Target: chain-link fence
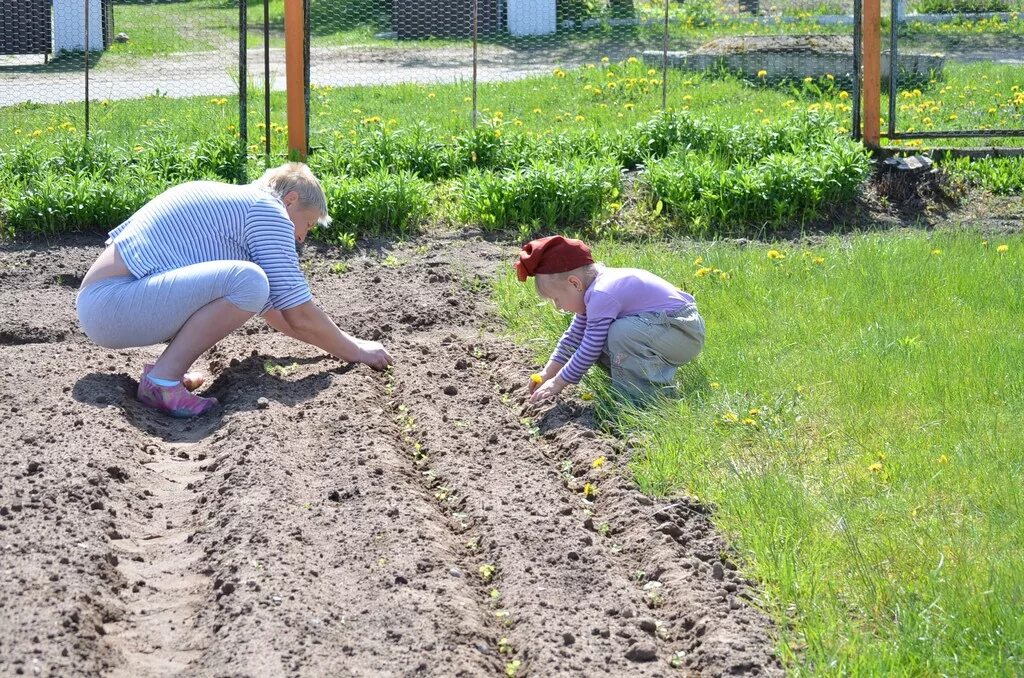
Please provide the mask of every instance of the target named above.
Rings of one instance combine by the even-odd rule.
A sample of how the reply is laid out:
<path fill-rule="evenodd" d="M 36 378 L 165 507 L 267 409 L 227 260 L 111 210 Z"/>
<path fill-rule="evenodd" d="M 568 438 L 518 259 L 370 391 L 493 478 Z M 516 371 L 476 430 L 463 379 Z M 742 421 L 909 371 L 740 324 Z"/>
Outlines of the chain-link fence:
<path fill-rule="evenodd" d="M 778 106 L 831 108 L 849 132 L 857 128 L 857 21 L 860 2 L 787 0 L 305 0 L 308 137 L 314 149 L 360 137 L 369 129 L 415 130 L 443 139 L 478 125 L 512 125 L 543 133 L 574 127 L 609 128 L 643 120 L 662 108 L 703 111 L 729 97 L 755 121 L 763 104 L 749 93 L 774 92 Z M 24 139 L 89 134 L 144 148 L 156 139 L 190 142 L 216 134 L 235 135 L 252 159 L 286 154 L 284 0 L 128 0 L 0 0 L 0 127 L 11 130 L 5 145 Z M 1013 13 L 955 15 L 923 20 L 922 10 L 938 8 L 944 0 L 918 0 L 909 4 L 883 2 L 883 21 L 888 28 L 890 11 L 897 16 L 897 52 L 892 104 L 883 97 L 883 128 L 892 138 L 929 132 L 1021 129 L 1022 21 Z M 1014 10 L 1021 0 L 969 0 Z M 721 80 L 737 84 L 733 89 L 714 89 Z"/>
<path fill-rule="evenodd" d="M 898 0 L 891 0 L 887 5 L 894 20 L 884 25 L 882 70 L 883 78 L 882 124 L 883 136 L 893 142 L 921 147 L 926 140 L 960 139 L 962 143 L 981 143 L 1006 147 L 1024 146 L 1024 22 L 1019 12 L 1024 9 L 1024 3 L 1007 0 L 922 0 L 909 6 Z"/>

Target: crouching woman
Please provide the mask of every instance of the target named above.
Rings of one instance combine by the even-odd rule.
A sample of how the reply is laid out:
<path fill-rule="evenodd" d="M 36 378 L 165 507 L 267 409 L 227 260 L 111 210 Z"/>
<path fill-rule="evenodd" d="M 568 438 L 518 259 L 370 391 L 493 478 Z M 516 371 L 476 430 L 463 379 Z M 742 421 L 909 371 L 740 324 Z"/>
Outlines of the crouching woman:
<path fill-rule="evenodd" d="M 290 163 L 268 171 L 252 184 L 240 186 L 200 180 L 176 186 L 157 196 L 109 234 L 106 247 L 82 281 L 76 304 L 80 323 L 88 338 L 103 347 L 115 349 L 169 343 L 156 362 L 143 368 L 137 395 L 142 404 L 181 418 L 200 415 L 217 405 L 216 399 L 200 397 L 191 392 L 202 380 L 186 371 L 201 354 L 257 314 L 282 333 L 318 347 L 344 361 L 364 363 L 379 371 L 392 363 L 392 358 L 380 343 L 354 338 L 337 327 L 315 302 L 300 267 L 296 247 L 314 225 L 330 223 L 322 185 L 303 163 Z"/>

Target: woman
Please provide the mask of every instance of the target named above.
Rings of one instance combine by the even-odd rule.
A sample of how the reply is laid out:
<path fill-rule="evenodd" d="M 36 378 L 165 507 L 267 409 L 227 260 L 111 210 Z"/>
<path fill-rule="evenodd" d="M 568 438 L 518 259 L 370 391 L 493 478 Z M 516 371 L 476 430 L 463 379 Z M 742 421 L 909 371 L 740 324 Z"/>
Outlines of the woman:
<path fill-rule="evenodd" d="M 322 349 L 344 361 L 364 363 L 380 371 L 394 362 L 381 343 L 356 339 L 339 329 L 317 306 L 299 266 L 295 240 L 302 242 L 313 224 L 329 224 L 326 199 L 319 181 L 303 163 L 291 163 L 267 171 L 260 179 L 245 187 L 201 180 L 174 187 L 156 197 L 108 235 L 107 247 L 85 275 L 77 299 L 78 318 L 88 337 L 105 348 L 126 348 L 170 342 L 157 361 L 144 369 L 137 392 L 141 403 L 177 417 L 199 416 L 217 404 L 216 399 L 196 396 L 188 388 L 197 388 L 202 379 L 185 372 L 201 354 L 258 313 L 276 330 Z"/>

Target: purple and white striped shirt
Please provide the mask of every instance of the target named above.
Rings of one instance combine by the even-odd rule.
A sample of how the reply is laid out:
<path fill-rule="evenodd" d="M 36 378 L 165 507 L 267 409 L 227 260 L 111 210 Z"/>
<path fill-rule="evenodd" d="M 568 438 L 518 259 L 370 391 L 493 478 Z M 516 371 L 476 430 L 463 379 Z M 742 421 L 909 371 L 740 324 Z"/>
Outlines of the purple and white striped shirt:
<path fill-rule="evenodd" d="M 558 376 L 570 383 L 578 383 L 590 367 L 597 361 L 605 347 L 610 326 L 617 318 L 653 311 L 662 311 L 673 314 L 696 304 L 694 297 L 654 274 L 641 269 L 623 268 L 611 268 L 600 266 L 598 275 L 584 293 L 586 313 L 577 315 L 559 341 L 551 357 L 552 361 L 563 364 Z"/>
<path fill-rule="evenodd" d="M 262 189 L 251 185 L 240 186 L 208 181 L 196 181 L 173 187 L 153 199 L 122 224 L 110 232 L 107 244 L 114 243 L 128 268 L 137 279 L 194 264 L 220 260 L 242 260 L 257 264 L 267 274 L 270 290 L 268 303 L 261 313 L 270 309 L 285 310 L 298 306 L 313 298 L 299 265 L 294 227 L 281 200 Z"/>

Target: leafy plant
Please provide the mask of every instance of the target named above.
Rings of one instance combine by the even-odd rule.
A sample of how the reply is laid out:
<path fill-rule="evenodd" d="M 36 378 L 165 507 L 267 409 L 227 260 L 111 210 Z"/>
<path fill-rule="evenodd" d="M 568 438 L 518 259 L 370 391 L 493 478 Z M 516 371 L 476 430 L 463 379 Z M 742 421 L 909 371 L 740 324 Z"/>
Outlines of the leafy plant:
<path fill-rule="evenodd" d="M 567 165 L 557 165 L 547 162 L 535 162 L 529 166 L 500 173 L 486 172 L 471 172 L 462 181 L 462 217 L 490 229 L 498 229 L 537 221 L 550 229 L 584 225 L 601 212 L 606 202 L 617 196 L 620 189 L 619 168 L 609 162 L 594 164 L 577 161 Z"/>

